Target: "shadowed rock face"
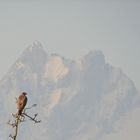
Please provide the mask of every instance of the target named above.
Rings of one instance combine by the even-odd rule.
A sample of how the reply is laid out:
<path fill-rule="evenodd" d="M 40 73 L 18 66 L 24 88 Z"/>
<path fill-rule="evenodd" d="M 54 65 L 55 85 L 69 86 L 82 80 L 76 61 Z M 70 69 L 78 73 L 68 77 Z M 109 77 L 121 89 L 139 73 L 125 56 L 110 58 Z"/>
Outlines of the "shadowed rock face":
<path fill-rule="evenodd" d="M 99 51 L 92 51 L 81 59 L 77 61 L 69 60 L 55 54 L 51 55 L 47 54 L 40 43 L 35 43 L 26 49 L 21 56 L 15 63 L 1 81 L 0 86 L 1 95 L 0 102 L 0 119 L 5 121 L 9 119 L 9 114 L 14 111 L 16 111 L 14 98 L 19 95 L 23 91 L 27 91 L 29 100 L 28 106 L 34 103 L 38 103 L 38 107 L 35 109 L 39 113 L 43 123 L 38 126 L 35 126 L 30 123 L 25 123 L 23 128 L 20 129 L 25 133 L 19 135 L 22 139 L 39 140 L 44 140 L 48 139 L 55 140 L 89 140 L 93 139 L 97 140 L 102 138 L 105 135 L 113 132 L 117 122 L 119 121 L 121 117 L 134 110 L 140 106 L 140 99 L 137 91 L 132 81 L 119 69 L 109 65 L 105 62 L 104 55 Z M 0 125 L 0 136 L 7 139 L 10 132 L 7 126 Z M 32 131 L 33 135 L 29 132 Z"/>

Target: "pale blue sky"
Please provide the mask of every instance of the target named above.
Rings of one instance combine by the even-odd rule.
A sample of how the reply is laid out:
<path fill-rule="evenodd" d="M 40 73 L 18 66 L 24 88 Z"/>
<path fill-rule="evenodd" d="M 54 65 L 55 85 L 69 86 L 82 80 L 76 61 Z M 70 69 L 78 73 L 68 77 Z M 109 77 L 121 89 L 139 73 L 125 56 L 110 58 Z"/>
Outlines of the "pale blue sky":
<path fill-rule="evenodd" d="M 101 50 L 104 54 L 108 62 L 117 67 L 121 67 L 126 74 L 134 81 L 138 89 L 140 89 L 140 78 L 139 74 L 140 68 L 140 55 L 140 4 L 139 0 L 103 0 L 73 0 L 57 1 L 51 0 L 51 2 L 44 0 L 14 0 L 10 1 L 6 0 L 0 0 L 0 66 L 1 64 L 0 73 L 0 79 L 4 76 L 10 67 L 16 60 L 21 54 L 26 47 L 36 40 L 40 41 L 49 53 L 59 53 L 64 56 L 70 58 L 76 59 L 81 57 L 89 51 L 94 49 Z"/>

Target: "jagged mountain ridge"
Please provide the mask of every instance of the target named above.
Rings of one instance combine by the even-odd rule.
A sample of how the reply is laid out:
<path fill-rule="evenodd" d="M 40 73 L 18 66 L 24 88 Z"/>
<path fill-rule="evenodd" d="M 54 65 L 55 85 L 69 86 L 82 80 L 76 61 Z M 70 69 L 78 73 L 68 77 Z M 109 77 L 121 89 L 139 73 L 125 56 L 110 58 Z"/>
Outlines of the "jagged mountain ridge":
<path fill-rule="evenodd" d="M 112 66 L 105 62 L 105 58 L 101 51 L 93 51 L 84 56 L 81 60 L 76 61 L 67 59 L 57 54 L 48 55 L 40 43 L 35 43 L 26 49 L 21 56 L 11 68 L 8 73 L 3 79 L 0 84 L 1 97 L 0 102 L 1 109 L 0 113 L 3 119 L 9 119 L 3 116 L 7 115 L 8 117 L 9 112 L 15 111 L 15 105 L 14 98 L 23 91 L 28 92 L 29 104 L 37 103 L 38 105 L 37 109 L 43 122 L 39 127 L 36 127 L 32 130 L 32 124 L 25 125 L 26 130 L 22 129 L 20 130 L 25 132 L 23 136 L 22 133 L 19 137 L 23 139 L 38 140 L 44 140 L 48 139 L 55 140 L 80 140 L 101 139 L 104 135 L 112 132 L 118 120 L 122 117 L 136 108 L 140 105 L 140 100 L 138 92 L 133 83 L 121 70 Z M 4 137 L 6 140 L 6 136 L 9 131 L 5 128 L 5 132 L 1 131 L 0 136 L 4 133 Z M 35 135 L 30 135 L 30 131 L 33 131 Z"/>

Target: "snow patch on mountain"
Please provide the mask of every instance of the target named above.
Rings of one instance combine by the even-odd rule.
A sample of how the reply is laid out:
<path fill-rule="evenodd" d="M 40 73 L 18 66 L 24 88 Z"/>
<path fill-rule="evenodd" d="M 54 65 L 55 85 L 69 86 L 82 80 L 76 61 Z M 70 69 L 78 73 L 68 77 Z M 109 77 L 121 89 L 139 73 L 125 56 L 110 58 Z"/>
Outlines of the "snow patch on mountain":
<path fill-rule="evenodd" d="M 55 82 L 59 79 L 63 78 L 69 71 L 69 69 L 64 65 L 63 60 L 60 56 L 51 56 L 48 63 L 46 64 L 45 71 L 45 77 L 50 79 L 51 81 L 51 79 L 55 81 Z"/>
<path fill-rule="evenodd" d="M 61 89 L 56 89 L 58 90 L 55 90 L 52 94 L 50 98 L 50 102 L 48 106 L 48 114 L 50 114 L 53 110 L 53 109 L 60 101 L 61 95 L 62 97 L 62 93 Z"/>

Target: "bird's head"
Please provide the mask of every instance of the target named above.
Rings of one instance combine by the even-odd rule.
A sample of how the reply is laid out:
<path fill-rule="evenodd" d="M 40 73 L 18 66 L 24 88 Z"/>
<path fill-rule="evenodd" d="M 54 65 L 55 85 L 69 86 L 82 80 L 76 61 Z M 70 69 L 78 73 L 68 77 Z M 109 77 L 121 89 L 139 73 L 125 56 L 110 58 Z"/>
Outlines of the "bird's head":
<path fill-rule="evenodd" d="M 27 93 L 25 92 L 22 93 L 23 95 L 27 95 Z"/>

